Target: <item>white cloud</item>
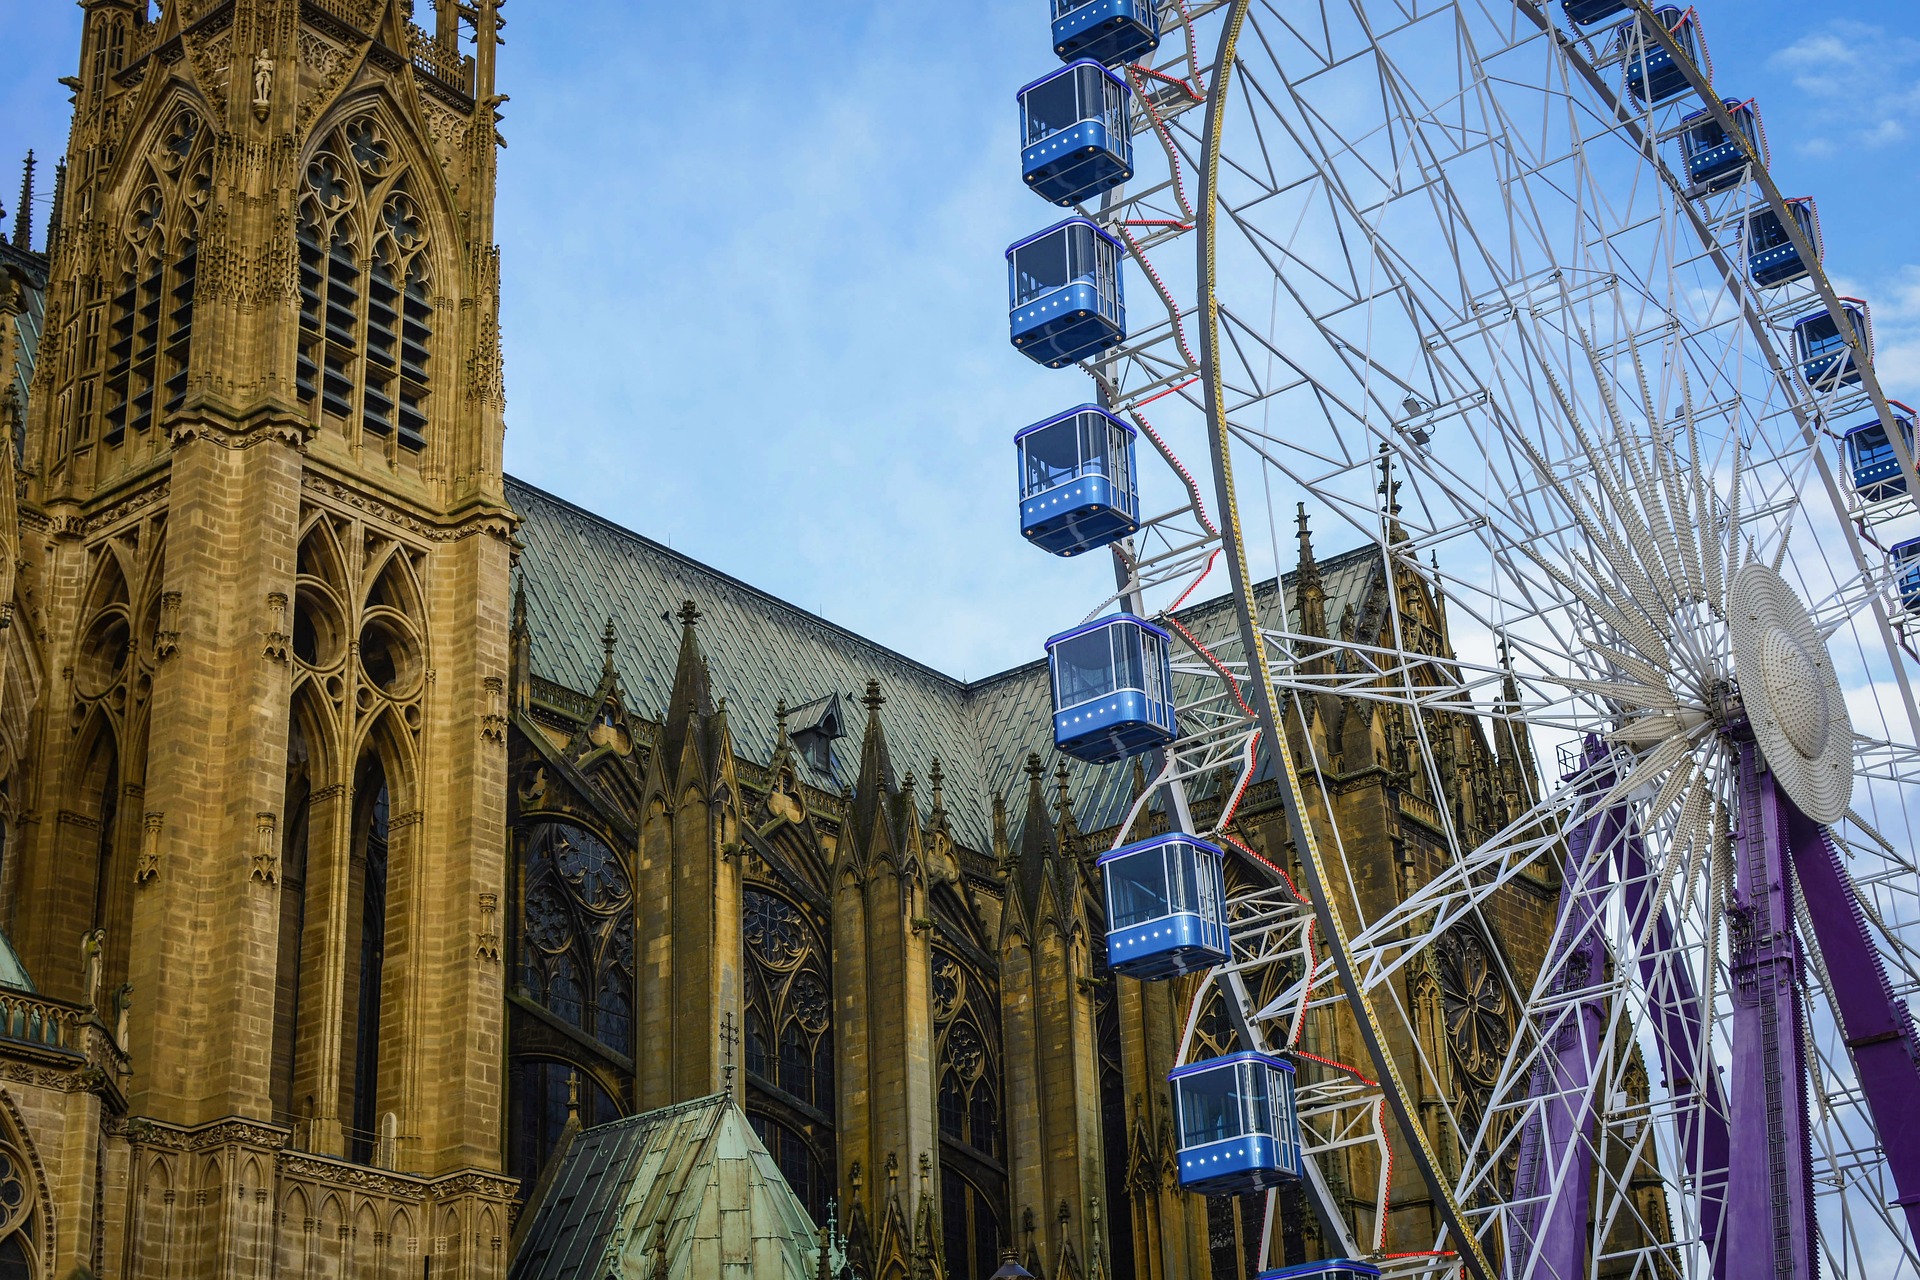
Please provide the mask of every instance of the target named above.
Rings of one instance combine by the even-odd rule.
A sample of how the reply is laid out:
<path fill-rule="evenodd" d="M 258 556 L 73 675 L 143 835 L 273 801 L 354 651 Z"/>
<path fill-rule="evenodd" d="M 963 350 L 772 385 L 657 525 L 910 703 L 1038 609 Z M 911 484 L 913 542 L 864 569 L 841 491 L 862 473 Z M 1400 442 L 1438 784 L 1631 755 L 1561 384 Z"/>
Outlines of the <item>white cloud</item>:
<path fill-rule="evenodd" d="M 1903 142 L 1920 120 L 1920 39 L 1891 35 L 1881 27 L 1839 18 L 1810 33 L 1772 55 L 1768 65 L 1785 73 L 1804 96 L 1810 130 L 1796 141 L 1796 150 L 1811 157 L 1828 157 L 1850 147 L 1881 148 Z"/>

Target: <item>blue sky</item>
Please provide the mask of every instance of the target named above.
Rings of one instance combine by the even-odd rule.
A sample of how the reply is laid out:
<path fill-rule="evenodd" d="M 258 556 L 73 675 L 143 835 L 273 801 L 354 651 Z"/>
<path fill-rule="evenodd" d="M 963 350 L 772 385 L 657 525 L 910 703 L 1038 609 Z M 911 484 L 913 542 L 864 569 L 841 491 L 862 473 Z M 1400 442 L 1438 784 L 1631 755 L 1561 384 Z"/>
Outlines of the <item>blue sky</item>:
<path fill-rule="evenodd" d="M 507 94 L 499 205 L 508 368 L 508 468 L 518 475 L 931 665 L 974 678 L 1038 655 L 1043 636 L 1072 623 L 1108 590 L 1106 561 L 1059 562 L 1028 548 L 1015 529 L 1011 435 L 1019 426 L 1088 397 L 1084 378 L 1035 367 L 1006 344 L 1004 245 L 1052 218 L 1018 180 L 1012 91 L 1051 65 L 1043 0 L 977 0 L 969 5 L 638 3 L 633 0 L 524 0 L 511 6 L 499 78 Z M 1835 19 L 1777 0 L 1701 4 L 1717 82 L 1728 95 L 1759 96 L 1783 186 L 1819 198 L 1830 268 L 1846 287 L 1874 303 L 1882 378 L 1894 395 L 1920 396 L 1920 250 L 1912 231 L 1920 190 L 1920 32 L 1911 0 L 1860 0 Z M 0 97 L 0 157 L 64 146 L 67 94 L 54 81 L 75 71 L 79 9 L 60 0 L 0 0 L 0 39 L 11 55 Z M 16 178 L 0 180 L 10 219 Z"/>

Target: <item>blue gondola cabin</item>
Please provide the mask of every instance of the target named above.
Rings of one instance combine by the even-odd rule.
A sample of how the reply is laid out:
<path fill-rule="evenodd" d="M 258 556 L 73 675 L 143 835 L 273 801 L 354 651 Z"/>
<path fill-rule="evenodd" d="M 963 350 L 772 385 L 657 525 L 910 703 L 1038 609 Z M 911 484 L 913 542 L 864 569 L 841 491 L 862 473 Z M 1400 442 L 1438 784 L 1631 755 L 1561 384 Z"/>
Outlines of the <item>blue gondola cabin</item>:
<path fill-rule="evenodd" d="M 1581 26 L 1590 26 L 1624 12 L 1631 6 L 1623 0 L 1564 0 L 1563 7 L 1569 20 Z"/>
<path fill-rule="evenodd" d="M 1907 612 L 1920 613 L 1920 536 L 1897 543 L 1890 549 L 1890 558 L 1896 570 L 1896 585 L 1902 605 Z"/>
<path fill-rule="evenodd" d="M 1748 154 L 1740 139 L 1726 130 L 1710 108 L 1684 117 L 1680 143 L 1687 174 L 1692 185 L 1690 195 L 1700 196 L 1731 188 L 1743 180 L 1747 172 Z M 1763 167 L 1769 160 L 1764 132 L 1755 103 L 1724 100 L 1721 105 L 1731 119 L 1738 134 L 1743 136 Z"/>
<path fill-rule="evenodd" d="M 1094 356 L 1124 341 L 1126 329 L 1121 283 L 1121 263 L 1124 252 L 1120 242 L 1086 218 L 1070 218 L 1013 245 L 1007 251 L 1010 276 L 1010 323 L 1012 344 L 1036 361 L 1053 369 Z"/>
<path fill-rule="evenodd" d="M 1158 48 L 1160 38 L 1155 0 L 1052 0 L 1052 35 L 1056 53 L 1065 61 L 1088 57 L 1109 66 L 1136 61 Z"/>
<path fill-rule="evenodd" d="M 1843 438 L 1846 465 L 1856 494 L 1865 502 L 1879 502 L 1895 498 L 1908 492 L 1908 483 L 1884 422 L 1877 420 L 1852 427 Z M 1892 401 L 1889 406 L 1895 410 L 1894 418 L 1911 459 L 1914 446 L 1913 410 L 1900 402 Z"/>
<path fill-rule="evenodd" d="M 1793 330 L 1795 350 L 1807 383 L 1816 391 L 1827 391 L 1861 382 L 1861 370 L 1834 317 L 1825 307 L 1796 321 Z M 1855 336 L 1862 343 L 1866 361 L 1872 360 L 1871 320 L 1867 304 L 1859 299 L 1842 298 L 1841 305 Z"/>
<path fill-rule="evenodd" d="M 1655 106 L 1687 92 L 1690 87 L 1682 62 L 1673 55 L 1655 33 L 1642 29 L 1638 16 L 1618 27 L 1617 46 L 1625 57 L 1627 89 L 1636 101 Z M 1668 31 L 1687 61 L 1695 65 L 1710 80 L 1710 69 L 1697 15 L 1690 9 L 1683 10 L 1675 6 L 1661 6 L 1653 10 L 1653 17 Z"/>
<path fill-rule="evenodd" d="M 1255 1280 L 1379 1280 L 1381 1269 L 1372 1263 L 1349 1259 L 1340 1258 L 1301 1264 L 1260 1272 Z"/>
<path fill-rule="evenodd" d="M 1809 266 L 1793 243 L 1782 220 L 1769 206 L 1750 214 L 1746 226 L 1749 272 L 1755 284 L 1765 288 L 1778 287 L 1807 275 Z M 1787 201 L 1791 216 L 1818 259 L 1823 253 L 1817 211 L 1811 198 L 1800 198 Z"/>
<path fill-rule="evenodd" d="M 1170 1073 L 1179 1130 L 1179 1181 L 1184 1190 L 1208 1194 L 1237 1194 L 1276 1186 L 1300 1177 L 1302 1166 L 1301 1142 L 1295 1103 L 1294 1072 L 1290 1063 L 1262 1053 L 1243 1051 L 1178 1068 Z"/>
<path fill-rule="evenodd" d="M 1052 637 L 1046 642 L 1053 693 L 1054 742 L 1061 752 L 1090 763 L 1110 763 L 1170 743 L 1178 735 L 1171 693 L 1171 638 L 1165 630 L 1132 615 L 1123 613 L 1102 618 Z"/>
<path fill-rule="evenodd" d="M 1142 980 L 1170 978 L 1207 969 L 1228 959 L 1229 941 L 1222 849 L 1206 841 L 1183 833 L 1170 833 L 1123 846 L 1099 858 L 1107 905 L 1107 953 L 1112 970 Z"/>
<path fill-rule="evenodd" d="M 1021 476 L 1021 531 L 1030 542 L 1057 555 L 1070 556 L 1110 544 L 1138 529 L 1138 498 L 1135 477 L 1135 430 L 1131 425 L 1095 405 L 1083 405 L 1023 429 L 1015 436 Z"/>
<path fill-rule="evenodd" d="M 1066 206 L 1084 203 L 1129 180 L 1133 174 L 1133 154 L 1127 120 L 1128 88 L 1099 62 L 1081 60 L 1027 85 L 1018 94 L 1021 120 L 1023 177 L 1032 190 L 1054 204 Z"/>

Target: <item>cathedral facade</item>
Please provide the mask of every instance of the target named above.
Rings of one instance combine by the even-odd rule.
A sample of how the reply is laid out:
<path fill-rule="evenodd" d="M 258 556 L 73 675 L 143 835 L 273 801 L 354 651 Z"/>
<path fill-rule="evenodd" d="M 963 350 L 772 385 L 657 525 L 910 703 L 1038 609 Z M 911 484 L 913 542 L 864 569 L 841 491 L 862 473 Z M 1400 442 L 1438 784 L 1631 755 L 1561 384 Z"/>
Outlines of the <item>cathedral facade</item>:
<path fill-rule="evenodd" d="M 1044 664 L 958 682 L 506 475 L 494 190 L 498 0 L 434 0 L 422 24 L 397 0 L 86 0 L 71 136 L 41 252 L 24 217 L 0 253 L 1 417 L 18 446 L 0 457 L 0 916 L 13 950 L 0 956 L 0 1276 L 506 1276 L 521 1208 L 572 1134 L 622 1117 L 729 1094 L 816 1226 L 829 1225 L 858 1277 L 986 1277 L 1010 1248 L 1036 1276 L 1200 1280 L 1321 1256 L 1320 1225 L 1296 1197 L 1262 1257 L 1261 1203 L 1181 1193 L 1166 1078 L 1191 1013 L 1202 1045 L 1231 1047 L 1229 1024 L 1197 979 L 1143 985 L 1108 972 L 1096 858 L 1148 783 L 1137 764 L 1092 768 L 1053 753 Z M 1445 824 L 1486 833 L 1522 810 L 1538 781 L 1530 753 L 1469 714 L 1436 713 L 1458 789 L 1437 795 L 1406 758 L 1412 729 L 1372 703 L 1329 701 L 1296 714 L 1292 731 L 1329 779 L 1349 851 L 1381 894 L 1417 885 Z M 1319 561 L 1302 527 L 1299 568 L 1265 592 L 1300 630 L 1366 640 L 1396 611 L 1434 654 L 1449 652 L 1440 605 L 1375 545 Z M 1410 982 L 1447 1089 L 1471 1100 L 1512 1031 L 1492 934 L 1464 932 Z M 1292 858 L 1274 782 L 1263 775 L 1235 811 L 1239 837 L 1283 866 Z M 1559 886 L 1520 884 L 1496 926 L 1538 946 Z M 1331 1165 L 1330 1188 L 1356 1221 L 1371 1213 L 1378 1166 L 1358 1151 Z M 1394 1170 L 1393 1240 L 1422 1249 L 1433 1224 L 1405 1161 Z M 1196 635 L 1231 629 L 1230 601 L 1182 612 Z"/>

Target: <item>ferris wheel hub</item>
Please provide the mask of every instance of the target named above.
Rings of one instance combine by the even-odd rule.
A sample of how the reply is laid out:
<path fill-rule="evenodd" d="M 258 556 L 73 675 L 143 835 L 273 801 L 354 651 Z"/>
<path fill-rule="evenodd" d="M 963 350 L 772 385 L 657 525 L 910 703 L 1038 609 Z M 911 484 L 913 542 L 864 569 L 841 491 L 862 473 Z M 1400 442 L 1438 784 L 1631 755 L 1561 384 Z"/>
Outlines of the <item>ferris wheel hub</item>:
<path fill-rule="evenodd" d="M 1826 692 L 1815 662 L 1787 629 L 1776 627 L 1767 632 L 1760 645 L 1760 662 L 1767 698 L 1781 730 L 1800 756 L 1816 760 L 1822 753 L 1831 735 L 1830 714 Z"/>
<path fill-rule="evenodd" d="M 1751 727 L 1766 763 L 1783 790 L 1808 817 L 1830 825 L 1845 816 L 1851 800 L 1854 777 L 1853 738 L 1850 719 L 1831 658 L 1809 611 L 1775 569 L 1755 561 L 1744 566 L 1729 585 L 1729 618 L 1734 644 L 1735 671 Z"/>

